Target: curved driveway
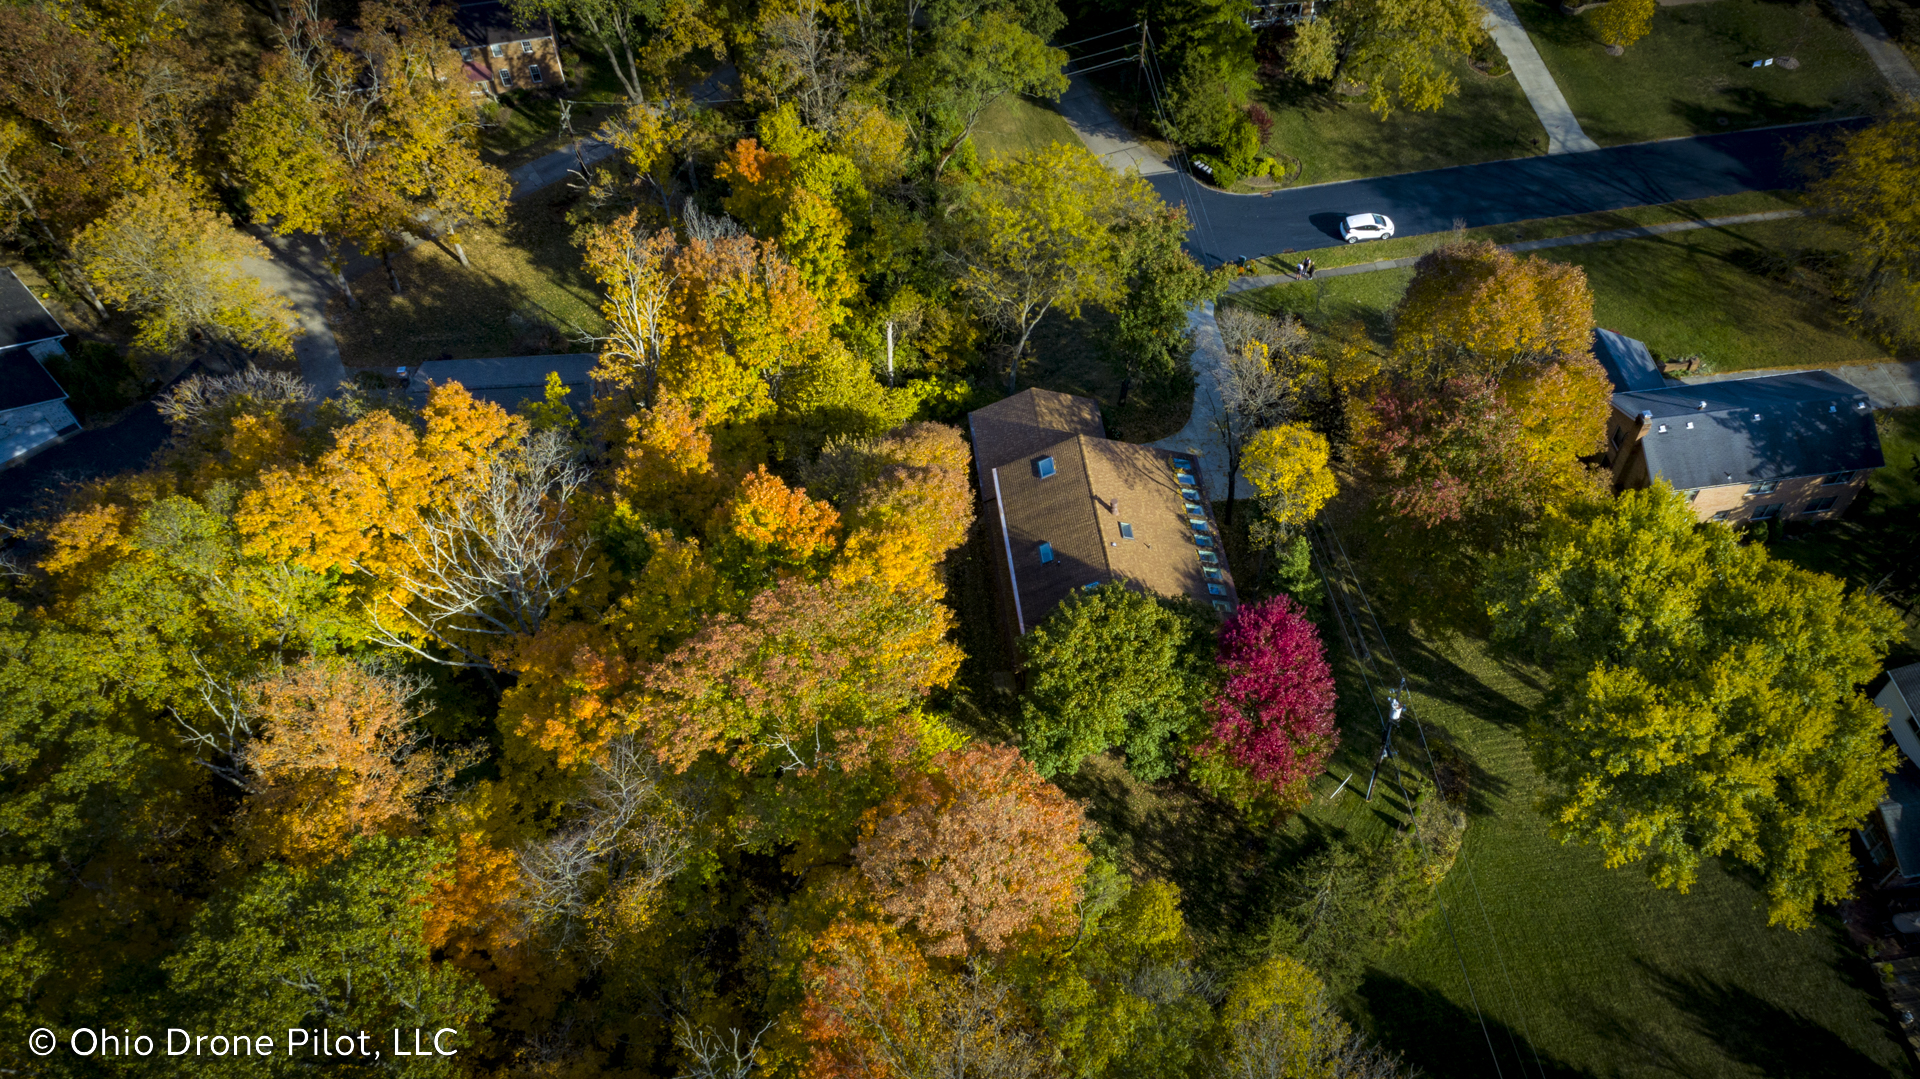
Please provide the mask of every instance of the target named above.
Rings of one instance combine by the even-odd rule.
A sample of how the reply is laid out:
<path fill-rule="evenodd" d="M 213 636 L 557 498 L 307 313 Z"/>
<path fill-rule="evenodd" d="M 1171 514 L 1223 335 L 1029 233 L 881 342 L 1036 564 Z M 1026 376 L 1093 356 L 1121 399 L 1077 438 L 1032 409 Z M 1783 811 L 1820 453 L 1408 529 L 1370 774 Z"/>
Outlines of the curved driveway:
<path fill-rule="evenodd" d="M 1788 156 L 1790 146 L 1867 121 L 1856 119 L 1818 122 L 1613 147 L 1588 152 L 1540 156 L 1282 190 L 1267 196 L 1236 196 L 1205 189 L 1178 172 L 1147 177 L 1168 203 L 1187 205 L 1193 225 L 1189 246 L 1211 261 L 1256 257 L 1338 244 L 1337 223 L 1349 213 L 1381 212 L 1394 219 L 1397 237 L 1450 230 L 1458 217 L 1470 228 L 1533 219 L 1620 209 L 1753 191 L 1798 187 L 1803 179 Z"/>

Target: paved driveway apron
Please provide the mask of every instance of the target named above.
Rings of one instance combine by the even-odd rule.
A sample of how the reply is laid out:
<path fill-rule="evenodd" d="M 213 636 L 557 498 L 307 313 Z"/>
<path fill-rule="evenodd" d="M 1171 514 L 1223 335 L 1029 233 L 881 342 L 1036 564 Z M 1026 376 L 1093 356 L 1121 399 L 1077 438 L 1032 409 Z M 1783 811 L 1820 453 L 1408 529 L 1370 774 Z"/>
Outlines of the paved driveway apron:
<path fill-rule="evenodd" d="M 1178 173 L 1147 177 L 1168 203 L 1187 205 L 1193 224 L 1188 247 L 1213 262 L 1323 247 L 1340 242 L 1337 223 L 1351 213 L 1380 212 L 1392 217 L 1399 237 L 1450 230 L 1460 218 L 1468 228 L 1541 218 L 1610 210 L 1746 192 L 1799 187 L 1804 178 L 1787 158 L 1790 146 L 1866 121 L 1845 119 L 1621 146 L 1586 152 L 1540 156 L 1283 190 L 1268 196 L 1236 196 L 1203 189 Z"/>

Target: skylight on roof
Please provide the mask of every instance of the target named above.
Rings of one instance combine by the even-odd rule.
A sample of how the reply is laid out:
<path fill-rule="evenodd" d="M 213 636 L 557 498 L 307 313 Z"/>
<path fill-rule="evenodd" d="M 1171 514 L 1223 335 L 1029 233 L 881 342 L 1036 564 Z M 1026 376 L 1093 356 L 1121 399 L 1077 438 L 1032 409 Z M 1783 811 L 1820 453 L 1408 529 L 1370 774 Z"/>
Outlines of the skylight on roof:
<path fill-rule="evenodd" d="M 1120 535 L 1122 539 L 1131 540 L 1134 538 L 1133 526 L 1130 523 L 1122 522 L 1119 526 Z"/>
<path fill-rule="evenodd" d="M 1041 542 L 1038 546 L 1039 561 L 1043 564 L 1051 563 L 1054 559 L 1054 552 L 1049 542 Z"/>
<path fill-rule="evenodd" d="M 1055 462 L 1053 456 L 1042 456 L 1035 463 L 1036 475 L 1042 479 L 1049 478 L 1056 474 Z"/>

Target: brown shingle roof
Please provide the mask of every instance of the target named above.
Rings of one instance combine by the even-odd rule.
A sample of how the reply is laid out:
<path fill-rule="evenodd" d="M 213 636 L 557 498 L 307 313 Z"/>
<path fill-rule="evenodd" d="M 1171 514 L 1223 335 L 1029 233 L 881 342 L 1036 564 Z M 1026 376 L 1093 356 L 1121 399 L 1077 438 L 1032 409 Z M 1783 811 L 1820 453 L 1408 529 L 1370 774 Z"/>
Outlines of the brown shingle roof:
<path fill-rule="evenodd" d="M 1034 457 L 1066 435 L 1075 433 L 1104 438 L 1105 432 L 1096 401 L 1048 390 L 1029 389 L 968 414 L 980 489 L 984 492 L 990 490 L 989 471 L 1023 458 Z"/>
<path fill-rule="evenodd" d="M 981 494 L 988 522 L 996 533 L 999 573 L 1010 579 L 1020 633 L 1028 631 L 1078 588 L 1120 579 L 1168 597 L 1186 596 L 1203 603 L 1218 599 L 1238 605 L 1232 578 L 1204 501 L 1188 502 L 1180 480 L 1174 454 L 1148 446 L 1112 441 L 1101 436 L 1095 401 L 1047 391 L 1030 391 L 970 416 L 981 473 Z M 1036 463 L 1047 456 L 1053 460 L 1053 475 L 1042 477 Z M 1052 560 L 1041 562 L 1041 544 L 1051 548 Z M 1187 473 L 1197 480 L 1196 461 L 1188 460 Z M 1209 538 L 1213 545 L 1201 548 L 1195 537 Z M 1201 551 L 1210 551 L 1215 561 L 1202 561 Z M 1220 587 L 1222 595 L 1210 593 L 1209 584 Z"/>

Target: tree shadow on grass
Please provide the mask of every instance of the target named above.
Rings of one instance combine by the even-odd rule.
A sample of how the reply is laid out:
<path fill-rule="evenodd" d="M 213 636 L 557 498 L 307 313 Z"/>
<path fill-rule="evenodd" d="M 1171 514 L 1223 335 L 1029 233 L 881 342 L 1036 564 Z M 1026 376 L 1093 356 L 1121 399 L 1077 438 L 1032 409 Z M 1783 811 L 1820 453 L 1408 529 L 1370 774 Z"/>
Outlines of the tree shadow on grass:
<path fill-rule="evenodd" d="M 1493 1074 L 1539 1076 L 1543 1079 L 1577 1079 L 1594 1073 L 1579 1069 L 1540 1050 L 1521 1032 L 1493 1018 L 1484 1018 L 1484 1027 L 1472 1008 L 1462 1007 L 1437 990 L 1371 968 L 1356 992 L 1374 1022 L 1374 1034 L 1385 1047 L 1403 1054 L 1407 1060 L 1435 1079 L 1482 1079 Z"/>
<path fill-rule="evenodd" d="M 1772 1079 L 1865 1079 L 1896 1074 L 1838 1034 L 1800 1012 L 1779 1006 L 1746 988 L 1696 973 L 1672 974 L 1638 961 L 1654 989 L 1685 1015 L 1697 1034 L 1714 1042 L 1729 1057 Z M 1891 1041 L 1898 1036 L 1889 1019 L 1881 1017 L 1878 1026 Z M 1632 1024 L 1623 1024 L 1630 1036 Z"/>

